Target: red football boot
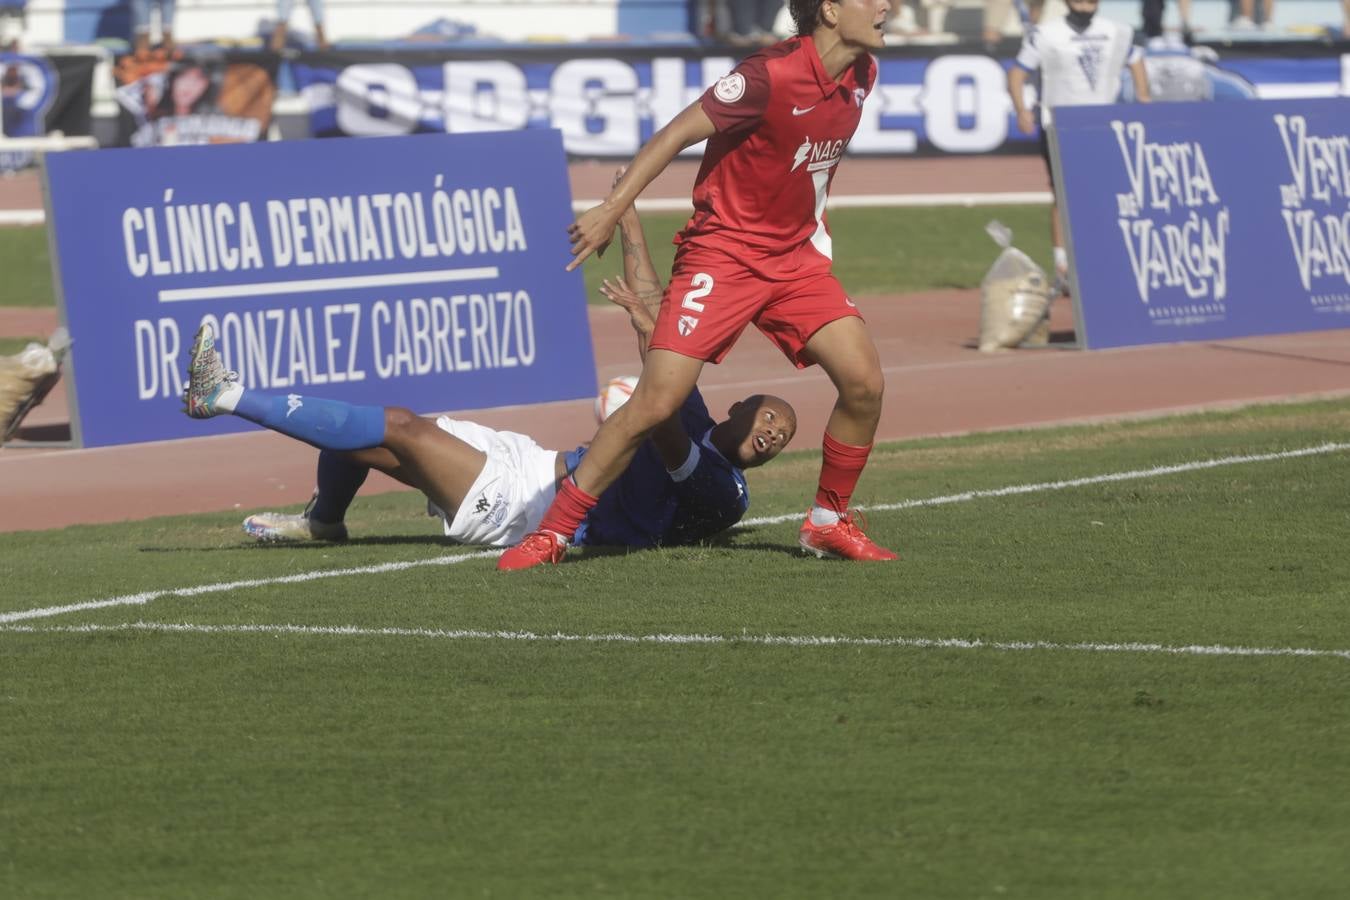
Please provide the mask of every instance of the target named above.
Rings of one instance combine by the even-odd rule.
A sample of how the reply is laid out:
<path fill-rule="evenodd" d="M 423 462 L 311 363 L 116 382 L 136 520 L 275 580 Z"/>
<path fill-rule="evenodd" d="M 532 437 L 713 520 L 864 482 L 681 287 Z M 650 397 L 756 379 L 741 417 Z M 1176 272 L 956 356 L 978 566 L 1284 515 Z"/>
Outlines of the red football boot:
<path fill-rule="evenodd" d="M 855 510 L 842 515 L 836 524 L 823 526 L 813 525 L 809 513 L 799 532 L 799 545 L 820 557 L 840 558 L 858 561 L 890 561 L 898 558 L 897 554 L 874 543 L 863 533 L 863 524 L 856 520 L 862 517 Z"/>
<path fill-rule="evenodd" d="M 561 561 L 567 549 L 567 542 L 558 534 L 549 530 L 542 529 L 529 534 L 518 544 L 506 550 L 499 558 L 497 566 L 498 571 L 509 571 L 532 568 L 546 563 L 556 564 Z"/>

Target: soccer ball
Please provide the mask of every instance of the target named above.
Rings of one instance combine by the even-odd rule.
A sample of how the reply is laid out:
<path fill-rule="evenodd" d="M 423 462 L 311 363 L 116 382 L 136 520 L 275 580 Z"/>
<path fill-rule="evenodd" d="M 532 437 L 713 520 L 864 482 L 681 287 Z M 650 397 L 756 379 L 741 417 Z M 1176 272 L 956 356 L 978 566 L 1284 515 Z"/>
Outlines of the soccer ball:
<path fill-rule="evenodd" d="M 594 408 L 597 421 L 603 422 L 607 419 L 630 398 L 638 380 L 637 376 L 626 375 L 615 377 L 602 387 L 595 400 Z"/>

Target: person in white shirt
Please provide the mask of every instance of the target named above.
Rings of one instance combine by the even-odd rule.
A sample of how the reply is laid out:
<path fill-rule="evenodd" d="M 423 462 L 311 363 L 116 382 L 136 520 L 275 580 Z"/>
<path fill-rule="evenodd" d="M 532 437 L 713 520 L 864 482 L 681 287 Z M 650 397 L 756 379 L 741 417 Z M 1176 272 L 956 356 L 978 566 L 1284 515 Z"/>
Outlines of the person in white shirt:
<path fill-rule="evenodd" d="M 1127 67 L 1132 77 L 1136 100 L 1147 103 L 1151 98 L 1141 48 L 1134 45 L 1132 27 L 1096 16 L 1100 0 L 1068 0 L 1068 14 L 1061 18 L 1043 19 L 1037 27 L 1025 34 L 1018 56 L 1008 75 L 1008 86 L 1019 129 L 1029 135 L 1036 129 L 1036 111 L 1026 104 L 1025 89 L 1030 74 L 1041 71 L 1039 102 L 1042 154 L 1051 169 L 1046 130 L 1053 120 L 1053 109 L 1062 106 L 1111 104 L 1120 94 L 1122 73 Z M 1057 204 L 1051 212 L 1051 228 L 1056 274 L 1062 287 L 1067 276 L 1068 264 Z"/>

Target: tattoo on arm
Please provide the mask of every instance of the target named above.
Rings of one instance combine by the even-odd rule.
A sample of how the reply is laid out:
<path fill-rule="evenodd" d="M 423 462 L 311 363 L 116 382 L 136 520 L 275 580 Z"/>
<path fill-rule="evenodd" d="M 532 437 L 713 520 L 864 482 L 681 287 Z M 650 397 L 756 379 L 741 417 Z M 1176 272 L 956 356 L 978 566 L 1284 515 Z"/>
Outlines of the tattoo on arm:
<path fill-rule="evenodd" d="M 633 223 L 637 236 L 632 235 L 629 228 L 621 228 L 622 249 L 625 262 L 625 272 L 626 280 L 654 318 L 658 312 L 663 292 L 663 287 L 653 265 L 640 230 L 640 224 Z"/>

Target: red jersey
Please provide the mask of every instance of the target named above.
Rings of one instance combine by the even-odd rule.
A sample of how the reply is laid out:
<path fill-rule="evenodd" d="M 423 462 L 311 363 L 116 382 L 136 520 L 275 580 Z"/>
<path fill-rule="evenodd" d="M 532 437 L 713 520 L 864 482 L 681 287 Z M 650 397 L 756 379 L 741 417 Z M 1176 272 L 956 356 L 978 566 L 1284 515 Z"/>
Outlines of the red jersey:
<path fill-rule="evenodd" d="M 793 38 L 752 54 L 702 95 L 700 103 L 718 131 L 708 141 L 693 193 L 694 215 L 674 240 L 678 244 L 717 249 L 730 254 L 763 277 L 779 281 L 830 270 L 831 239 L 826 222 L 826 196 L 836 168 L 860 121 L 862 104 L 875 82 L 877 67 L 871 55 L 862 54 L 837 82 L 827 74 L 810 35 Z"/>

